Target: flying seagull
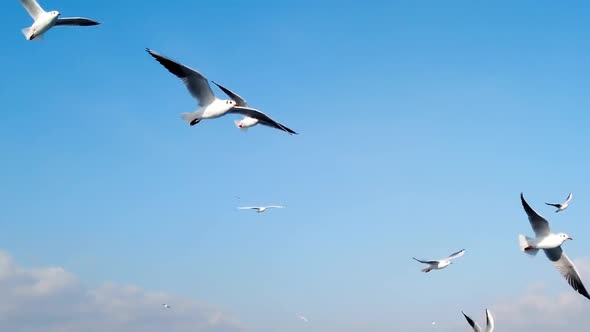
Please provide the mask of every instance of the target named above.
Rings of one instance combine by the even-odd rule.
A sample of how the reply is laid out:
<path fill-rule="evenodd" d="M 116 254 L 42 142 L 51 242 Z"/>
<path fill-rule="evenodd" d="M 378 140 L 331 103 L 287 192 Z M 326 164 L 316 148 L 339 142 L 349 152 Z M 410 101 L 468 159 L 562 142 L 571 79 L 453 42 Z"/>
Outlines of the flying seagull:
<path fill-rule="evenodd" d="M 494 321 L 491 313 L 487 308 L 486 310 L 486 327 L 485 332 L 492 332 L 494 329 Z M 479 325 L 462 311 L 462 313 L 469 324 L 473 329 L 474 332 L 482 332 L 482 331 Z"/>
<path fill-rule="evenodd" d="M 43 34 L 55 26 L 91 26 L 100 24 L 100 23 L 86 18 L 74 17 L 60 18 L 61 14 L 57 11 L 46 12 L 35 0 L 19 0 L 25 8 L 34 21 L 33 25 L 21 30 L 27 40 L 34 40 L 32 39 L 40 40 L 43 38 Z"/>
<path fill-rule="evenodd" d="M 450 255 L 449 257 L 445 259 L 437 260 L 425 261 L 417 259 L 413 257 L 413 259 L 421 263 L 428 264 L 428 267 L 424 268 L 422 271 L 426 273 L 431 271 L 432 270 L 438 270 L 443 269 L 452 264 L 452 260 L 457 258 L 463 256 L 465 252 L 465 249 L 463 249 L 459 251 Z"/>
<path fill-rule="evenodd" d="M 547 257 L 554 265 L 574 290 L 590 300 L 590 295 L 585 288 L 577 271 L 573 263 L 563 251 L 561 247 L 565 241 L 573 239 L 565 233 L 551 233 L 548 221 L 531 208 L 524 198 L 521 192 L 521 201 L 524 209 L 528 217 L 531 226 L 535 232 L 536 238 L 532 239 L 523 235 L 519 235 L 519 242 L 521 250 L 530 255 L 536 255 L 541 248 Z"/>
<path fill-rule="evenodd" d="M 306 323 L 307 323 L 309 322 L 307 318 L 301 315 L 299 315 L 298 318 Z"/>
<path fill-rule="evenodd" d="M 567 196 L 566 201 L 560 204 L 558 203 L 544 203 L 547 205 L 553 206 L 557 208 L 556 213 L 564 210 L 568 208 L 569 204 L 569 203 L 573 197 L 573 194 L 571 193 Z"/>
<path fill-rule="evenodd" d="M 237 102 L 231 99 L 225 100 L 218 99 L 214 94 L 206 78 L 199 72 L 171 59 L 164 56 L 150 49 L 145 50 L 170 72 L 182 80 L 186 86 L 189 92 L 198 102 L 199 108 L 193 112 L 182 113 L 181 118 L 193 126 L 205 119 L 212 119 L 221 117 L 227 114 L 240 114 L 257 120 L 262 123 L 274 124 L 272 126 L 288 132 L 285 127 L 279 124 L 263 113 L 253 108 L 239 106 Z"/>
<path fill-rule="evenodd" d="M 290 134 L 297 134 L 297 133 L 285 126 L 277 122 L 271 120 L 270 118 L 266 119 L 261 119 L 253 118 L 248 116 L 244 116 L 243 120 L 235 120 L 234 122 L 239 129 L 246 131 L 257 124 L 259 124 L 282 130 Z M 212 81 L 215 85 L 219 87 L 231 100 L 235 101 L 237 106 L 246 108 L 250 108 L 246 101 L 242 97 L 228 89 L 222 86 L 214 81 Z"/>
<path fill-rule="evenodd" d="M 171 308 L 170 305 L 166 304 L 162 304 L 163 308 L 170 309 Z"/>
<path fill-rule="evenodd" d="M 274 205 L 272 206 L 266 206 L 248 207 L 240 207 L 237 209 L 242 210 L 257 210 L 258 213 L 260 213 L 264 212 L 268 209 L 275 208 L 285 208 L 285 206 L 282 206 Z"/>

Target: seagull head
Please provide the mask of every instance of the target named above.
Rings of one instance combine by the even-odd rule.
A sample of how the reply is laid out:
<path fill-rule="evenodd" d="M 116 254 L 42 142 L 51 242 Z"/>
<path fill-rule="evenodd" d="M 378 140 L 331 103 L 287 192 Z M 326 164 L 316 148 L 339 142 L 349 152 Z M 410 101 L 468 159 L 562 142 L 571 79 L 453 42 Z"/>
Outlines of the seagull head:
<path fill-rule="evenodd" d="M 567 240 L 572 240 L 574 239 L 570 237 L 570 236 L 565 233 L 560 233 L 558 234 L 560 238 L 564 243 Z"/>
<path fill-rule="evenodd" d="M 51 14 L 56 17 L 58 17 L 62 14 L 60 12 L 56 11 L 52 11 Z"/>

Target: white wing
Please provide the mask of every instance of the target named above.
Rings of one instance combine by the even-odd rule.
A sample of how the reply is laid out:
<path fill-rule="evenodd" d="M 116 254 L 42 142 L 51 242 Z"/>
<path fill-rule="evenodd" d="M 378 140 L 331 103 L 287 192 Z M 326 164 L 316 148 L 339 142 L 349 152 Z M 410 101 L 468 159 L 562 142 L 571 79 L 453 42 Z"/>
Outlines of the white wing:
<path fill-rule="evenodd" d="M 521 192 L 521 202 L 526 213 L 528 217 L 530 223 L 537 237 L 544 237 L 550 234 L 550 229 L 548 221 L 537 213 L 537 212 L 533 210 L 525 200 L 523 195 Z"/>
<path fill-rule="evenodd" d="M 463 249 L 459 251 L 450 255 L 447 259 L 447 260 L 451 260 L 455 259 L 464 255 L 465 251 L 465 249 Z"/>
<path fill-rule="evenodd" d="M 254 209 L 259 209 L 259 207 L 238 207 L 239 210 L 243 210 Z"/>
<path fill-rule="evenodd" d="M 36 21 L 39 16 L 45 12 L 41 6 L 34 0 L 19 0 L 21 3 L 25 8 L 31 17 Z"/>
<path fill-rule="evenodd" d="M 469 324 L 473 329 L 474 332 L 481 332 L 481 329 L 479 325 L 463 312 L 462 313 Z"/>
<path fill-rule="evenodd" d="M 491 313 L 487 308 L 486 310 L 486 332 L 493 332 L 494 328 L 494 321 L 493 317 Z"/>
<path fill-rule="evenodd" d="M 561 247 L 558 247 L 553 249 L 545 249 L 544 251 L 549 260 L 550 260 L 574 290 L 590 300 L 590 295 L 585 288 L 577 271 L 575 267 L 571 261 L 568 257 L 563 251 Z"/>
<path fill-rule="evenodd" d="M 199 72 L 149 49 L 145 50 L 151 55 L 170 72 L 175 75 L 183 81 L 191 95 L 198 100 L 199 106 L 206 106 L 210 104 L 215 100 L 215 96 L 211 89 L 207 79 L 201 74 Z"/>
<path fill-rule="evenodd" d="M 274 206 L 266 206 L 267 210 L 269 208 L 285 208 L 285 206 L 276 206 L 272 205 Z"/>
<path fill-rule="evenodd" d="M 563 204 L 568 204 L 571 200 L 573 198 L 573 194 L 571 192 L 567 197 L 565 203 Z"/>

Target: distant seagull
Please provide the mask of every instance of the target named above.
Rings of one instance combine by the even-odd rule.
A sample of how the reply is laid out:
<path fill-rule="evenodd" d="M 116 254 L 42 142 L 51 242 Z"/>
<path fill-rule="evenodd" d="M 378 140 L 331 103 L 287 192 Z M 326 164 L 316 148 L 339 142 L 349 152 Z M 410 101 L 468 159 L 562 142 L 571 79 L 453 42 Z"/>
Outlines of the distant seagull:
<path fill-rule="evenodd" d="M 43 34 L 55 26 L 91 26 L 101 24 L 98 22 L 85 18 L 78 17 L 62 18 L 58 17 L 62 15 L 57 11 L 46 12 L 35 0 L 19 0 L 25 8 L 34 21 L 32 26 L 21 30 L 27 40 L 34 40 L 32 39 L 40 40 L 43 38 Z"/>
<path fill-rule="evenodd" d="M 301 315 L 299 315 L 298 318 L 306 323 L 307 323 L 309 322 L 307 318 Z"/>
<path fill-rule="evenodd" d="M 436 325 L 436 322 L 434 321 L 432 321 L 431 325 Z"/>
<path fill-rule="evenodd" d="M 282 130 L 290 134 L 297 134 L 297 133 L 283 125 L 268 118 L 261 118 L 259 119 L 246 116 L 241 120 L 235 120 L 234 122 L 239 129 L 246 131 L 257 124 L 259 124 Z M 249 106 L 246 101 L 242 97 L 228 89 L 213 81 L 211 82 L 216 85 L 229 97 L 236 102 L 236 105 L 240 107 L 249 108 Z"/>
<path fill-rule="evenodd" d="M 163 308 L 170 309 L 171 307 L 167 304 L 162 304 Z"/>
<path fill-rule="evenodd" d="M 531 208 L 524 198 L 521 192 L 521 201 L 530 223 L 536 235 L 535 239 L 530 238 L 523 235 L 519 235 L 519 242 L 521 250 L 530 255 L 536 255 L 541 248 L 547 257 L 554 265 L 571 286 L 576 291 L 590 300 L 590 295 L 585 288 L 577 271 L 574 265 L 568 257 L 563 251 L 561 247 L 566 240 L 571 240 L 573 239 L 564 233 L 555 234 L 551 233 L 548 221 Z"/>
<path fill-rule="evenodd" d="M 553 206 L 557 208 L 556 213 L 564 210 L 568 208 L 569 204 L 569 203 L 573 197 L 573 194 L 571 193 L 567 196 L 566 201 L 560 204 L 558 203 L 544 203 L 547 205 Z"/>
<path fill-rule="evenodd" d="M 285 206 L 260 206 L 256 207 L 240 207 L 237 209 L 242 210 L 257 210 L 258 214 L 259 213 L 265 212 L 267 209 L 276 208 L 285 208 Z"/>
<path fill-rule="evenodd" d="M 425 261 L 417 259 L 413 257 L 413 259 L 421 263 L 427 264 L 430 265 L 422 270 L 422 271 L 426 273 L 431 271 L 432 270 L 438 270 L 443 269 L 452 264 L 452 260 L 457 258 L 463 256 L 465 252 L 465 249 L 463 249 L 459 251 L 450 255 L 448 258 L 439 260 Z"/>
<path fill-rule="evenodd" d="M 485 332 L 492 332 L 494 329 L 494 321 L 491 313 L 487 308 L 486 310 L 486 327 Z M 462 313 L 469 324 L 473 329 L 474 332 L 482 332 L 482 331 L 479 325 L 462 311 Z"/>
<path fill-rule="evenodd" d="M 221 117 L 227 114 L 239 114 L 253 118 L 258 120 L 262 123 L 275 123 L 274 127 L 285 130 L 282 126 L 260 111 L 247 107 L 241 107 L 233 100 L 222 100 L 217 98 L 212 91 L 207 79 L 199 72 L 149 49 L 145 50 L 170 72 L 175 75 L 183 81 L 190 93 L 198 102 L 199 107 L 195 112 L 181 113 L 181 118 L 193 126 L 205 119 L 212 119 Z"/>

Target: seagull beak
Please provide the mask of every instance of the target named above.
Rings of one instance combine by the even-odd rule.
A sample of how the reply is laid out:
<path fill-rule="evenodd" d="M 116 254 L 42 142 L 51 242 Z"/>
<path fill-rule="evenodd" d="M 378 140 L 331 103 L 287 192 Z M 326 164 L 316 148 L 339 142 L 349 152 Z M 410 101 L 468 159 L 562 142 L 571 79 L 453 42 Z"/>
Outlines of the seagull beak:
<path fill-rule="evenodd" d="M 570 237 L 566 238 L 569 240 L 574 240 Z"/>

